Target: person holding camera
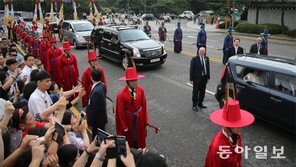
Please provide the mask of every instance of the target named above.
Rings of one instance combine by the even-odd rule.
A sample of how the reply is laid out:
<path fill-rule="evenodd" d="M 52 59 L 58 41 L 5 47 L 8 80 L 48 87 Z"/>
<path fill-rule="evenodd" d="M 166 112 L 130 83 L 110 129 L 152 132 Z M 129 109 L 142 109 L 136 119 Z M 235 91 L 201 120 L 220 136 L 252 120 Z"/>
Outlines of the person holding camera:
<path fill-rule="evenodd" d="M 137 80 L 143 78 L 145 75 L 138 75 L 135 67 L 130 67 L 126 69 L 126 75 L 120 78 L 119 81 L 126 81 L 126 86 L 120 90 L 117 96 L 115 117 L 116 121 L 116 129 L 117 135 L 125 136 L 128 143 L 132 148 L 146 148 L 146 138 L 147 134 L 146 127 L 148 123 L 148 119 L 147 106 L 146 98 L 144 90 L 141 86 L 137 85 Z"/>

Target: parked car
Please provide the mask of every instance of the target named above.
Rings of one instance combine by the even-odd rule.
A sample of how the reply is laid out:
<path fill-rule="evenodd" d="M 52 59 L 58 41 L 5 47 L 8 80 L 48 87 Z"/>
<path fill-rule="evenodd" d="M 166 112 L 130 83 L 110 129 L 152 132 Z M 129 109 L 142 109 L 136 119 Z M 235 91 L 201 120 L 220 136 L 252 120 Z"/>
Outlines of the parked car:
<path fill-rule="evenodd" d="M 296 60 L 277 57 L 256 55 L 254 54 L 249 54 L 245 55 L 239 55 L 231 57 L 228 62 L 225 74 L 222 78 L 217 88 L 215 96 L 219 102 L 221 107 L 223 106 L 225 97 L 225 82 L 227 79 L 229 83 L 229 93 L 232 98 L 235 97 L 239 100 L 241 108 L 246 110 L 258 117 L 295 133 L 296 91 Z M 233 96 L 233 90 L 237 93 Z"/>
<path fill-rule="evenodd" d="M 69 42 L 77 48 L 84 46 L 87 46 L 87 40 L 91 38 L 90 37 L 91 33 L 94 28 L 94 26 L 89 21 L 83 20 L 64 20 L 62 26 L 62 35 L 61 33 L 62 38 L 65 36 L 67 36 L 69 40 Z"/>
<path fill-rule="evenodd" d="M 143 14 L 141 17 L 142 20 L 147 21 L 154 20 L 154 15 L 150 13 L 146 13 L 148 14 Z"/>
<path fill-rule="evenodd" d="M 127 68 L 129 60 L 126 56 L 126 50 L 130 51 L 132 55 L 131 55 L 134 62 L 137 67 L 145 67 L 158 66 L 164 63 L 167 57 L 167 53 L 163 44 L 158 41 L 149 38 L 143 31 L 136 26 L 118 26 L 111 25 L 107 26 L 100 26 L 93 30 L 91 37 L 100 56 L 110 59 L 121 64 L 123 68 Z"/>
<path fill-rule="evenodd" d="M 197 17 L 204 17 L 209 16 L 213 14 L 214 14 L 214 12 L 210 10 L 202 10 L 204 11 L 200 11 L 197 15 Z"/>
<path fill-rule="evenodd" d="M 170 16 L 171 19 L 176 19 L 177 17 L 177 15 L 175 14 L 169 13 L 166 15 Z"/>
<path fill-rule="evenodd" d="M 193 18 L 194 14 L 192 11 L 184 11 L 182 14 L 178 15 L 178 18 L 182 18 L 181 19 L 183 18 L 185 19 L 189 19 L 189 20 Z"/>

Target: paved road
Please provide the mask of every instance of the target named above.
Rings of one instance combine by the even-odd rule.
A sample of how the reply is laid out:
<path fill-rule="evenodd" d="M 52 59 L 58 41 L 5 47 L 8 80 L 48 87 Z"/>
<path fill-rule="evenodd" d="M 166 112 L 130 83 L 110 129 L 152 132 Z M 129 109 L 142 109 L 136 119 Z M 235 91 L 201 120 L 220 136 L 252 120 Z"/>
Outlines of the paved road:
<path fill-rule="evenodd" d="M 203 166 L 210 141 L 221 128 L 210 122 L 209 115 L 212 111 L 219 107 L 211 92 L 215 92 L 215 88 L 219 80 L 219 72 L 222 67 L 220 60 L 221 51 L 216 50 L 222 46 L 223 35 L 212 32 L 208 32 L 208 54 L 211 58 L 211 79 L 207 86 L 208 92 L 205 98 L 205 104 L 209 107 L 198 112 L 193 112 L 191 108 L 191 93 L 192 89 L 187 83 L 189 79 L 188 75 L 190 61 L 195 52 L 195 45 L 190 45 L 195 42 L 196 30 L 184 26 L 183 30 L 184 36 L 183 52 L 179 54 L 172 53 L 172 45 L 168 42 L 166 43 L 168 54 L 167 62 L 159 68 L 141 71 L 146 77 L 138 83 L 143 86 L 146 92 L 148 103 L 150 122 L 160 127 L 161 131 L 157 134 L 150 128 L 147 139 L 149 148 L 158 151 L 166 156 L 169 166 L 178 167 L 190 167 Z M 257 118 L 254 124 L 243 129 L 243 144 L 251 148 L 248 154 L 248 158 L 243 159 L 244 166 L 262 167 L 269 166 L 280 167 L 295 166 L 295 136 L 262 121 Z M 117 92 L 126 84 L 117 80 L 125 73 L 119 65 L 106 59 L 101 59 L 100 63 L 104 68 L 107 76 L 108 84 L 108 93 L 111 98 L 115 100 Z M 77 55 L 81 76 L 83 70 L 87 65 L 87 55 L 85 49 L 72 51 Z M 108 101 L 108 124 L 106 129 L 111 133 L 115 133 L 114 122 L 114 116 L 112 112 L 112 104 Z M 267 159 L 261 160 L 255 158 L 254 146 L 267 146 Z M 285 159 L 271 159 L 273 146 L 279 147 L 284 145 L 284 151 Z M 167 24 L 170 39 L 176 24 Z M 253 40 L 245 39 L 242 42 L 243 47 L 250 46 Z M 293 52 L 293 47 L 287 46 L 287 53 Z M 153 34 L 156 34 L 157 27 L 152 24 Z M 277 49 L 271 49 L 271 53 L 277 54 Z M 277 48 L 285 49 L 283 45 Z"/>

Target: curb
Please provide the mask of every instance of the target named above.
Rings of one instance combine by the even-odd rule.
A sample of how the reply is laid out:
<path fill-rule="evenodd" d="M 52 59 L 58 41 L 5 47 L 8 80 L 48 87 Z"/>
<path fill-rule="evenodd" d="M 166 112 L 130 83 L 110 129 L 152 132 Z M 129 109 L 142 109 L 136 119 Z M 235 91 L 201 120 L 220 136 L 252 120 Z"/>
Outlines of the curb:
<path fill-rule="evenodd" d="M 275 36 L 277 35 L 273 36 L 271 35 L 269 38 L 269 39 L 274 40 L 278 40 L 278 42 L 296 42 L 296 38 L 292 39 L 293 38 L 279 37 Z M 257 34 L 251 34 L 243 33 L 235 32 L 232 34 L 236 35 L 248 37 L 258 37 L 261 35 Z M 214 30 L 210 30 L 210 32 L 219 33 L 226 34 L 227 32 L 227 30 L 221 29 L 216 29 L 213 31 Z M 187 23 L 186 26 L 187 27 L 197 30 L 198 30 L 200 29 L 194 26 L 188 25 L 191 23 Z"/>

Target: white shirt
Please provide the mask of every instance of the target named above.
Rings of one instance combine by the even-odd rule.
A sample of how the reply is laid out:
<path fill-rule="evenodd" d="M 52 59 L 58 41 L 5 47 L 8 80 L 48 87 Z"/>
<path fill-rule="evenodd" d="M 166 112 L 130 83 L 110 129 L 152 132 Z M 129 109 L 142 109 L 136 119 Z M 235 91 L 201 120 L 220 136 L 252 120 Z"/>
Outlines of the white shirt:
<path fill-rule="evenodd" d="M 35 114 L 40 114 L 42 112 L 46 109 L 53 104 L 53 103 L 50 97 L 47 92 L 47 90 L 45 93 L 41 92 L 37 87 L 34 92 L 31 95 L 29 99 L 28 104 L 29 109 L 35 117 L 37 115 Z"/>
<path fill-rule="evenodd" d="M 250 81 L 257 84 L 263 85 L 263 81 L 262 77 L 259 77 L 254 74 L 255 73 L 248 73 L 243 79 L 247 81 Z"/>
<path fill-rule="evenodd" d="M 237 55 L 238 47 L 239 46 L 234 46 L 235 50 L 235 55 Z"/>
<path fill-rule="evenodd" d="M 206 75 L 207 73 L 206 63 L 205 60 L 204 56 L 199 56 L 201 61 L 203 62 L 204 72 L 206 72 L 202 75 Z"/>
<path fill-rule="evenodd" d="M 91 89 L 92 91 L 93 89 L 97 84 L 101 82 L 100 80 L 99 82 L 98 82 L 94 84 L 93 85 Z"/>
<path fill-rule="evenodd" d="M 25 75 L 27 78 L 26 82 L 25 83 L 26 85 L 29 81 L 30 83 L 30 75 L 33 69 L 26 65 L 22 70 L 20 76 L 21 74 L 21 78 L 24 78 Z"/>

